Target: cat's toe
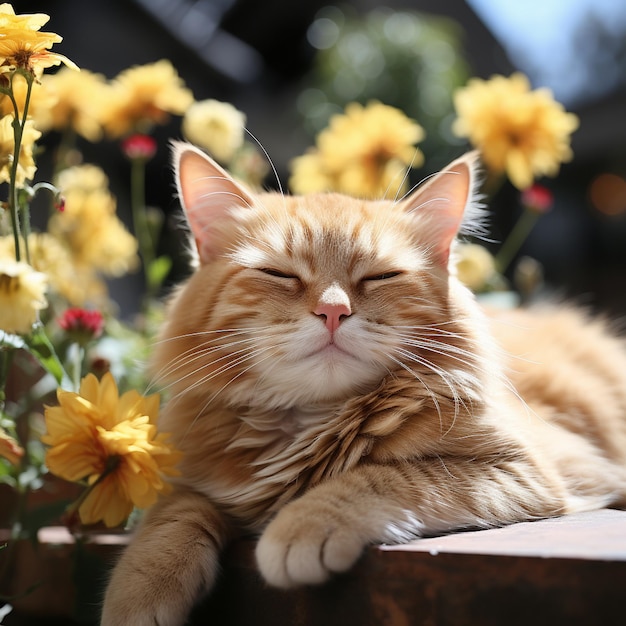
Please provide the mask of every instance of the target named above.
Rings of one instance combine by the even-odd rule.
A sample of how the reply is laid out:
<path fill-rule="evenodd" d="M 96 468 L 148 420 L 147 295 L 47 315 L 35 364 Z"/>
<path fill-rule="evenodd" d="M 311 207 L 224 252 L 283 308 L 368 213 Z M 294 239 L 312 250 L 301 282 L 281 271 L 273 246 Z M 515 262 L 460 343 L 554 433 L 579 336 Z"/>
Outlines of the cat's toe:
<path fill-rule="evenodd" d="M 332 574 L 347 571 L 359 557 L 363 548 L 361 541 L 347 530 L 327 527 L 310 522 L 297 530 L 282 523 L 279 516 L 266 530 L 259 541 L 256 551 L 257 564 L 262 575 L 269 584 L 283 589 L 301 585 L 324 583 Z"/>
<path fill-rule="evenodd" d="M 267 583 L 273 586 L 281 588 L 288 588 L 305 584 L 321 584 L 331 575 L 318 557 L 318 549 L 315 545 L 308 543 L 287 544 L 283 541 L 264 535 L 259 541 L 256 552 L 257 563 L 260 571 Z"/>

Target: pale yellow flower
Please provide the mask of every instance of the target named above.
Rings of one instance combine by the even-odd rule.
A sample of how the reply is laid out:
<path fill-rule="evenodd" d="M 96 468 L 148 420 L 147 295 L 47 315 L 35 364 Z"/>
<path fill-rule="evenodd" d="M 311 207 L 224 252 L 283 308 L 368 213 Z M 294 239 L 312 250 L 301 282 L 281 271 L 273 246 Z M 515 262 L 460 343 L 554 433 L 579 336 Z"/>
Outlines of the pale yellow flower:
<path fill-rule="evenodd" d="M 4 258 L 0 260 L 0 330 L 10 333 L 25 334 L 29 333 L 37 320 L 39 311 L 48 306 L 45 294 L 47 282 L 46 275 L 36 271 L 28 264 Z"/>
<path fill-rule="evenodd" d="M 132 67 L 120 73 L 111 83 L 110 99 L 104 112 L 103 124 L 109 135 L 116 138 L 135 132 L 148 132 L 153 125 L 166 123 L 169 119 L 170 114 L 182 115 L 194 101 L 192 92 L 184 86 L 184 82 L 168 60 L 161 60 L 156 63 Z"/>
<path fill-rule="evenodd" d="M 42 77 L 42 90 L 53 99 L 53 104 L 45 108 L 38 107 L 31 112 L 37 128 L 45 132 L 51 130 L 61 131 L 70 128 L 86 139 L 94 143 L 102 138 L 102 127 L 101 120 L 104 107 L 108 106 L 110 100 L 108 84 L 103 76 L 84 70 L 79 73 L 64 68 L 54 74 L 47 74 Z"/>
<path fill-rule="evenodd" d="M 0 8 L 0 73 L 8 72 L 15 68 L 20 68 L 31 73 L 35 76 L 41 75 L 42 69 L 62 63 L 74 69 L 78 69 L 73 62 L 63 55 L 52 53 L 48 50 L 55 43 L 62 42 L 62 37 L 54 33 L 39 32 L 40 28 L 50 20 L 49 16 L 44 13 L 16 15 L 11 3 L 1 3 Z"/>
<path fill-rule="evenodd" d="M 12 28 L 17 29 L 38 30 L 49 21 L 50 17 L 45 14 L 28 14 L 16 15 L 12 6 L 10 3 L 2 3 L 0 6 L 0 29 Z"/>
<path fill-rule="evenodd" d="M 409 168 L 420 166 L 423 162 L 423 154 L 414 146 L 425 137 L 421 126 L 407 117 L 398 109 L 374 101 L 364 107 L 354 102 L 347 106 L 344 114 L 332 116 L 328 127 L 319 134 L 315 148 L 305 155 L 292 161 L 291 189 L 297 193 L 330 190 L 367 198 L 396 197 L 406 189 L 406 174 Z M 307 178 L 312 172 L 317 174 L 313 179 L 321 185 L 318 189 L 314 189 L 313 182 Z"/>
<path fill-rule="evenodd" d="M 93 164 L 87 163 L 64 169 L 59 174 L 56 180 L 56 184 L 59 189 L 66 191 L 78 189 L 87 192 L 98 190 L 106 190 L 109 185 L 109 180 L 106 174 L 102 168 Z"/>
<path fill-rule="evenodd" d="M 73 259 L 67 246 L 51 233 L 43 233 L 31 233 L 28 238 L 28 246 L 30 254 L 30 264 L 36 270 L 46 274 L 48 281 L 48 295 L 50 299 L 57 294 L 74 306 L 83 306 L 88 303 L 104 306 L 107 292 L 106 286 L 91 267 L 84 265 L 80 265 Z M 15 245 L 13 236 L 0 237 L 0 259 L 15 259 Z"/>
<path fill-rule="evenodd" d="M 566 112 L 563 106 L 555 101 L 549 89 L 531 90 L 527 77 L 520 73 L 515 73 L 509 77 L 495 76 L 489 80 L 471 79 L 466 86 L 455 93 L 454 101 L 458 117 L 453 126 L 453 131 L 459 136 L 468 138 L 471 143 L 481 151 L 484 164 L 494 172 L 500 174 L 505 173 L 517 188 L 524 189 L 530 186 L 536 177 L 557 175 L 561 163 L 571 160 L 570 136 L 578 128 L 578 119 L 574 114 Z"/>
<path fill-rule="evenodd" d="M 84 524 L 91 524 L 101 521 L 110 527 L 123 523 L 135 506 L 143 508 L 153 505 L 160 493 L 168 491 L 170 487 L 164 478 L 178 474 L 175 467 L 181 456 L 168 442 L 168 436 L 157 432 L 156 424 L 159 406 L 159 394 L 145 397 L 133 390 L 120 395 L 115 380 L 108 372 L 100 382 L 92 373 L 83 378 L 78 394 L 58 389 L 57 394 L 59 406 L 45 408 L 46 433 L 41 440 L 50 447 L 46 455 L 46 465 L 52 473 L 68 481 L 83 482 L 89 486 L 87 495 L 79 506 L 79 514 Z"/>
<path fill-rule="evenodd" d="M 55 213 L 49 220 L 48 231 L 68 245 L 74 262 L 80 266 L 86 266 L 110 276 L 120 276 L 138 267 L 137 241 L 117 216 L 115 199 L 106 186 L 101 186 L 108 181 L 101 169 L 90 164 L 67 169 L 56 184 L 65 197 L 65 208 L 63 212 Z"/>
<path fill-rule="evenodd" d="M 32 120 L 26 120 L 22 137 L 16 177 L 16 182 L 18 186 L 22 186 L 26 180 L 31 180 L 34 176 L 37 168 L 33 156 L 33 148 L 35 143 L 41 135 L 39 131 L 35 129 Z M 0 182 L 9 182 L 14 158 L 15 143 L 14 138 L 14 131 L 12 125 L 14 117 L 10 115 L 6 115 L 0 119 Z"/>
<path fill-rule="evenodd" d="M 182 125 L 183 134 L 189 141 L 206 150 L 219 161 L 228 162 L 242 145 L 244 141 L 245 115 L 232 105 L 211 99 L 193 103 L 184 115 Z"/>
<path fill-rule="evenodd" d="M 34 125 L 38 130 L 42 130 L 37 120 L 39 114 L 55 105 L 57 100 L 55 95 L 49 92 L 39 83 L 33 82 L 30 95 L 29 104 L 28 115 L 33 119 Z M 27 83 L 25 78 L 21 75 L 14 75 L 12 83 L 12 90 L 18 109 L 19 115 L 23 117 L 24 109 L 27 93 Z M 9 115 L 14 115 L 14 107 L 10 97 L 7 95 L 0 94 L 0 116 Z"/>
<path fill-rule="evenodd" d="M 297 157 L 291 161 L 292 176 L 289 183 L 292 190 L 296 193 L 303 195 L 323 191 L 334 190 L 337 186 L 336 179 L 325 166 L 323 156 L 317 151 L 312 150 L 302 155 Z"/>
<path fill-rule="evenodd" d="M 457 278 L 472 291 L 477 292 L 484 290 L 496 273 L 496 268 L 495 259 L 487 249 L 481 245 L 470 243 L 461 243 L 456 246 L 454 254 L 455 267 Z"/>

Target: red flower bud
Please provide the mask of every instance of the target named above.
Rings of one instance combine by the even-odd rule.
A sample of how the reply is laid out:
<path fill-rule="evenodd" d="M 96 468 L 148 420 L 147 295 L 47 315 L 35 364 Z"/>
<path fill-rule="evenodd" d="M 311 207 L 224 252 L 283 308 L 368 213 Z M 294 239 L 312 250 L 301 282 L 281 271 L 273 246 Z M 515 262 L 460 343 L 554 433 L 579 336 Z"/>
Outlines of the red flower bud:
<path fill-rule="evenodd" d="M 142 160 L 147 161 L 153 158 L 156 152 L 157 146 L 156 140 L 152 136 L 141 134 L 134 134 L 122 141 L 121 145 L 122 151 L 127 158 L 131 160 L 139 159 Z"/>
<path fill-rule="evenodd" d="M 79 308 L 69 308 L 57 320 L 59 325 L 73 340 L 82 345 L 86 345 L 90 341 L 100 336 L 104 327 L 104 320 L 102 314 L 98 311 Z"/>
<path fill-rule="evenodd" d="M 547 213 L 552 208 L 554 199 L 551 191 L 545 187 L 538 184 L 534 184 L 522 192 L 521 197 L 522 204 L 528 209 L 537 213 Z"/>

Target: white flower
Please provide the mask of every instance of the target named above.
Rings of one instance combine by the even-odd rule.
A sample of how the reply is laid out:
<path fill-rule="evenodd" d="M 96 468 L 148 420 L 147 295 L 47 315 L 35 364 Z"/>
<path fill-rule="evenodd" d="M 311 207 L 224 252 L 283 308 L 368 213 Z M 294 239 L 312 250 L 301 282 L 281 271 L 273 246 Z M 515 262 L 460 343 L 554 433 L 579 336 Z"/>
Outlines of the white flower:
<path fill-rule="evenodd" d="M 244 142 L 245 115 L 230 104 L 211 99 L 196 102 L 190 106 L 183 118 L 182 125 L 182 131 L 187 140 L 206 150 L 220 162 L 228 162 Z"/>

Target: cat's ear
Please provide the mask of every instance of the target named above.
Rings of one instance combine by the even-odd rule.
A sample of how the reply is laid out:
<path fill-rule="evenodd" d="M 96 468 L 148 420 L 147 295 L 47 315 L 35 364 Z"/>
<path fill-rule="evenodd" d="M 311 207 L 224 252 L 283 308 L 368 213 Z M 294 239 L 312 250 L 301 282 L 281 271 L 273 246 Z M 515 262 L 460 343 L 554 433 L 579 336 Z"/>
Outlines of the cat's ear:
<path fill-rule="evenodd" d="M 473 151 L 455 160 L 420 186 L 403 202 L 405 210 L 415 216 L 420 228 L 420 232 L 433 256 L 435 263 L 447 268 L 452 242 L 464 225 L 464 232 L 474 232 L 481 229 L 480 221 L 481 213 L 478 191 L 479 156 L 477 151 Z"/>
<path fill-rule="evenodd" d="M 195 240 L 201 263 L 208 262 L 216 256 L 216 233 L 214 224 L 236 207 L 250 207 L 254 204 L 251 195 L 220 166 L 202 151 L 189 143 L 181 142 L 172 142 L 173 158 L 177 191 Z"/>

